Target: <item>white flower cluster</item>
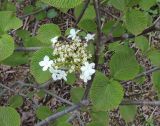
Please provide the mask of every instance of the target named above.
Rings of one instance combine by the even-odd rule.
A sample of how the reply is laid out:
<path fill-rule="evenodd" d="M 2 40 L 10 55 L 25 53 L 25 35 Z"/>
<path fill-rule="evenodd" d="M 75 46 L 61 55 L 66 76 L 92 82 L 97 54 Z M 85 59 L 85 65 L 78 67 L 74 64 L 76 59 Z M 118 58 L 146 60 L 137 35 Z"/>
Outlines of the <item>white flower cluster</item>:
<path fill-rule="evenodd" d="M 71 38 L 71 42 L 66 42 L 58 41 L 58 36 L 55 37 L 51 39 L 52 45 L 54 47 L 53 54 L 54 60 L 50 60 L 48 56 L 45 56 L 43 60 L 44 61 L 40 61 L 39 64 L 42 68 L 43 71 L 49 70 L 52 74 L 53 81 L 54 80 L 60 80 L 62 79 L 66 81 L 68 79 L 66 78 L 68 73 L 77 72 L 81 72 L 80 77 L 84 82 L 88 82 L 86 81 L 91 80 L 91 76 L 95 73 L 95 68 L 94 70 L 95 64 L 93 63 L 89 63 L 88 60 L 89 59 L 91 58 L 91 54 L 88 53 L 86 47 L 87 47 L 87 43 L 82 42 L 81 38 L 77 35 L 80 30 L 71 29 L 68 38 Z M 85 38 L 86 42 L 87 42 L 94 39 L 95 34 L 87 34 Z"/>

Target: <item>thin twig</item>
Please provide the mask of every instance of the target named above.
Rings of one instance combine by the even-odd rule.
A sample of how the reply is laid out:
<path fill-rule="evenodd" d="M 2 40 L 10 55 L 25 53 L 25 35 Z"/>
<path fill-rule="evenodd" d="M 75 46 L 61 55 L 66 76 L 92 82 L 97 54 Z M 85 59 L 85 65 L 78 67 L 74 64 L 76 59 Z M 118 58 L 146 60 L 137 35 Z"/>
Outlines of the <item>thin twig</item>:
<path fill-rule="evenodd" d="M 100 46 L 102 38 L 101 25 L 101 19 L 100 21 L 101 18 L 99 10 L 99 4 L 98 0 L 94 0 L 94 7 L 96 12 L 96 16 L 97 28 L 97 33 L 98 35 L 96 43 L 95 58 L 95 62 L 94 60 L 95 65 L 95 69 L 97 69 L 98 65 L 99 58 Z M 95 73 L 92 77 L 92 78 L 88 83 L 85 90 L 82 100 L 84 100 L 88 98 L 89 92 L 92 85 L 93 80 L 95 76 Z"/>
<path fill-rule="evenodd" d="M 13 51 L 22 52 L 30 52 L 39 50 L 43 47 L 19 47 L 17 48 Z"/>
<path fill-rule="evenodd" d="M 45 92 L 50 95 L 54 97 L 64 103 L 67 103 L 69 105 L 75 105 L 73 103 L 67 100 L 62 98 L 55 94 L 45 89 L 44 88 L 44 92 Z"/>
<path fill-rule="evenodd" d="M 82 10 L 77 20 L 76 21 L 75 25 L 76 27 L 78 23 L 79 23 L 85 12 L 85 11 L 87 8 L 90 2 L 90 0 L 86 0 L 85 5 L 84 5 Z"/>
<path fill-rule="evenodd" d="M 67 108 L 68 109 L 62 110 L 64 111 L 58 112 L 56 113 L 43 120 L 34 126 L 43 126 L 48 124 L 58 118 L 70 112 L 74 112 L 73 111 L 78 109 L 81 108 L 82 104 L 80 103 L 77 104 L 72 106 Z"/>
<path fill-rule="evenodd" d="M 156 106 L 160 106 L 160 101 L 141 101 L 143 100 L 137 101 L 126 100 L 122 101 L 120 105 L 141 105 L 141 106 L 145 105 Z"/>
<path fill-rule="evenodd" d="M 160 67 L 154 67 L 151 69 L 146 71 L 139 74 L 133 79 L 131 80 L 134 80 L 142 77 L 150 74 L 156 71 L 160 70 Z M 120 83 L 124 84 L 128 82 L 128 81 L 132 81 L 130 80 L 126 81 L 123 81 Z"/>

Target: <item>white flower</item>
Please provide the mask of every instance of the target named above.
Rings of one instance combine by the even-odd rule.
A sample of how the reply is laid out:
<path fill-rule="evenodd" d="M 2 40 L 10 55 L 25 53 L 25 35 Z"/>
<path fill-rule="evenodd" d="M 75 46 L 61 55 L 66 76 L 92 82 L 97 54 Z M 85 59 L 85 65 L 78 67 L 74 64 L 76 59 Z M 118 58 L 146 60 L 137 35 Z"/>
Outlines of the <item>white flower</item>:
<path fill-rule="evenodd" d="M 85 39 L 87 42 L 91 40 L 94 40 L 95 34 L 87 34 L 85 38 Z"/>
<path fill-rule="evenodd" d="M 53 38 L 52 37 L 51 41 L 53 45 L 58 41 L 58 36 L 57 36 Z"/>
<path fill-rule="evenodd" d="M 76 42 L 81 42 L 81 40 L 79 36 L 76 36 L 75 39 Z"/>
<path fill-rule="evenodd" d="M 73 40 L 75 40 L 77 36 L 77 34 L 80 30 L 71 29 L 70 31 L 70 35 L 67 37 L 70 38 Z"/>
<path fill-rule="evenodd" d="M 57 70 L 52 67 L 49 69 L 52 74 L 53 81 L 54 79 L 55 81 L 58 80 L 65 79 L 63 80 L 67 81 L 66 75 L 67 76 L 66 72 L 62 70 Z"/>
<path fill-rule="evenodd" d="M 45 71 L 52 66 L 53 62 L 53 60 L 50 60 L 48 56 L 46 55 L 43 59 L 43 61 L 40 61 L 39 64 L 42 68 L 43 66 L 42 70 Z"/>
<path fill-rule="evenodd" d="M 82 74 L 81 72 L 80 78 L 85 82 L 88 82 L 86 81 L 91 80 L 91 76 L 95 73 L 95 68 L 94 70 L 95 64 L 94 63 L 90 63 L 90 65 L 87 61 L 86 63 L 85 61 L 84 66 L 81 67 Z"/>

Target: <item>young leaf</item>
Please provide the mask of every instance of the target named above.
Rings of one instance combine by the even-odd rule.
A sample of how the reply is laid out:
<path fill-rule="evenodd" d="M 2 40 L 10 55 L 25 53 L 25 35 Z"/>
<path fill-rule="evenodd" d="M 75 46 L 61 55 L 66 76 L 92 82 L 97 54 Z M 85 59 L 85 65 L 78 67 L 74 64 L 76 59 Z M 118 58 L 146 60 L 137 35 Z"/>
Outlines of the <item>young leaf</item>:
<path fill-rule="evenodd" d="M 105 111 L 113 109 L 117 107 L 121 102 L 123 98 L 124 93 L 123 88 L 119 82 L 112 80 L 108 80 L 108 79 L 104 74 L 100 72 L 96 72 L 95 78 L 94 79 L 92 89 L 91 87 L 90 97 L 93 104 L 93 106 L 96 110 L 101 111 Z"/>
<path fill-rule="evenodd" d="M 54 10 L 56 9 L 50 9 L 47 13 L 47 17 L 49 18 L 53 18 L 57 16 L 58 15 L 56 11 Z"/>
<path fill-rule="evenodd" d="M 0 107 L 0 126 L 20 126 L 20 116 L 17 111 L 13 108 L 9 107 Z"/>
<path fill-rule="evenodd" d="M 69 117 L 69 115 L 64 115 L 64 116 L 56 120 L 55 125 L 56 126 L 73 126 L 71 124 L 67 122 L 67 121 Z"/>
<path fill-rule="evenodd" d="M 52 45 L 51 44 L 51 39 L 57 36 L 61 36 L 61 32 L 59 26 L 55 24 L 44 24 L 43 26 L 42 24 L 38 31 L 37 38 L 43 43 Z"/>
<path fill-rule="evenodd" d="M 158 66 L 160 66 L 160 51 L 158 50 L 153 50 L 149 52 L 148 57 L 151 61 L 152 64 Z"/>
<path fill-rule="evenodd" d="M 93 5 L 88 5 L 88 6 L 81 20 L 81 21 L 84 20 L 92 20 L 96 17 L 95 10 Z M 81 5 L 77 6 L 74 11 L 75 17 L 78 18 L 84 6 L 82 3 Z"/>
<path fill-rule="evenodd" d="M 51 5 L 52 6 L 59 8 L 73 8 L 78 5 L 82 3 L 84 1 L 82 0 L 40 0 L 43 2 Z"/>
<path fill-rule="evenodd" d="M 10 106 L 14 108 L 18 108 L 22 106 L 23 104 L 23 97 L 19 95 L 15 95 L 9 98 L 9 103 L 8 101 L 9 106 Z"/>
<path fill-rule="evenodd" d="M 130 12 L 129 10 L 126 14 L 126 27 L 128 31 L 135 35 L 137 35 L 141 33 L 146 27 L 147 29 L 148 20 L 148 16 L 144 13 L 138 10 L 131 10 Z"/>
<path fill-rule="evenodd" d="M 148 1 L 144 0 L 141 0 L 139 3 L 140 7 L 144 10 L 149 10 L 156 2 L 156 0 L 146 0 Z"/>
<path fill-rule="evenodd" d="M 29 63 L 29 54 L 28 54 L 24 52 L 14 52 L 13 54 L 4 60 L 3 59 L 2 64 L 9 65 L 14 67 L 20 65 Z"/>
<path fill-rule="evenodd" d="M 146 53 L 145 52 L 149 49 L 149 42 L 147 38 L 143 36 L 140 36 L 135 38 L 135 43 L 138 48 L 142 50 L 142 52 Z"/>
<path fill-rule="evenodd" d="M 34 54 L 31 60 L 31 64 L 30 69 L 31 73 L 35 78 L 38 83 L 43 83 L 47 81 L 51 78 L 51 73 L 48 71 L 42 71 L 42 68 L 39 64 L 39 62 L 43 60 L 44 56 L 46 55 L 50 57 L 52 57 L 52 51 L 54 51 L 50 48 L 44 48 L 42 49 L 41 49 L 34 53 Z"/>
<path fill-rule="evenodd" d="M 75 73 L 68 73 L 67 76 L 67 82 L 66 83 L 70 85 L 73 85 L 74 84 L 76 80 L 76 76 Z"/>
<path fill-rule="evenodd" d="M 96 30 L 96 22 L 95 24 L 94 20 L 93 20 L 85 19 L 87 20 L 83 20 L 78 23 L 78 26 L 82 29 L 87 32 L 95 32 Z"/>
<path fill-rule="evenodd" d="M 134 105 L 127 105 L 129 106 L 125 105 L 124 106 L 120 106 L 119 108 L 120 112 L 120 114 L 124 120 L 128 123 L 128 122 L 132 122 L 134 119 L 136 115 L 137 111 L 137 107 Z"/>
<path fill-rule="evenodd" d="M 94 111 L 96 112 L 91 112 L 92 122 L 88 125 L 86 126 L 95 126 L 93 125 L 98 126 L 109 126 L 109 116 L 108 112 L 102 111 Z M 94 125 L 97 124 L 99 125 Z"/>
<path fill-rule="evenodd" d="M 112 5 L 117 9 L 123 11 L 125 10 L 126 4 L 126 0 L 111 0 L 109 1 L 111 5 Z"/>
<path fill-rule="evenodd" d="M 5 59 L 11 55 L 12 55 L 12 54 L 14 51 L 14 41 L 12 37 L 6 34 L 5 34 L 1 36 L 0 41 L 0 54 L 1 52 L 0 57 L 0 61 L 4 60 Z"/>
<path fill-rule="evenodd" d="M 36 111 L 36 115 L 38 119 L 42 120 L 53 114 L 53 113 L 48 106 L 41 106 L 39 107 L 38 107 Z"/>
<path fill-rule="evenodd" d="M 4 17 L 0 19 L 0 31 L 6 32 L 11 29 L 17 29 L 22 26 L 22 21 L 16 17 L 13 13 L 14 12 L 8 11 L 0 11 L 0 17 Z"/>
<path fill-rule="evenodd" d="M 122 80 L 128 80 L 132 79 L 138 74 L 139 70 L 139 65 L 137 61 L 133 52 L 133 50 L 126 46 L 121 46 L 121 48 L 118 48 L 118 49 L 112 57 L 110 61 L 109 65 L 111 72 L 111 73 L 115 79 Z"/>
<path fill-rule="evenodd" d="M 84 88 L 78 87 L 74 88 L 71 88 L 70 95 L 71 93 L 71 98 L 74 103 L 78 103 L 81 99 L 83 95 L 84 91 Z"/>
<path fill-rule="evenodd" d="M 152 77 L 152 79 L 154 87 L 156 90 L 158 94 L 158 95 L 160 99 L 160 71 L 155 71 L 157 72 L 153 72 Z"/>

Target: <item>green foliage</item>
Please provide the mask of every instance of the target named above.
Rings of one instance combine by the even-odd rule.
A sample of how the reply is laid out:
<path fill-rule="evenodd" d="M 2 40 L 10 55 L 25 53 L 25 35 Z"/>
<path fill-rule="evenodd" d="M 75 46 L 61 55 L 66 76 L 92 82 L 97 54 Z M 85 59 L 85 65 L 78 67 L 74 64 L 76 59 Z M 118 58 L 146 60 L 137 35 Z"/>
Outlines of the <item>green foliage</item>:
<path fill-rule="evenodd" d="M 50 9 L 47 13 L 47 17 L 49 18 L 53 18 L 57 16 L 58 15 L 56 11 L 54 10 L 56 9 Z"/>
<path fill-rule="evenodd" d="M 125 10 L 126 6 L 126 0 L 111 0 L 109 1 L 111 5 L 112 5 L 117 9 L 123 11 Z"/>
<path fill-rule="evenodd" d="M 5 34 L 1 36 L 0 37 L 0 54 L 1 52 L 0 57 L 0 61 L 1 61 L 7 58 L 11 55 L 12 55 L 12 54 L 14 50 L 14 41 L 12 37 L 6 34 Z"/>
<path fill-rule="evenodd" d="M 73 126 L 71 124 L 67 122 L 67 121 L 69 117 L 69 115 L 64 115 L 64 116 L 56 120 L 55 125 L 56 126 Z"/>
<path fill-rule="evenodd" d="M 141 51 L 145 53 L 146 52 L 148 51 L 149 47 L 149 42 L 147 38 L 143 36 L 140 36 L 135 38 L 135 43 L 138 48 L 142 50 Z"/>
<path fill-rule="evenodd" d="M 22 21 L 16 17 L 13 13 L 14 12 L 8 11 L 0 11 L 0 17 L 2 17 L 4 18 L 1 18 L 0 23 L 0 34 L 2 32 L 6 32 L 11 29 L 17 29 L 22 26 Z"/>
<path fill-rule="evenodd" d="M 137 107 L 134 105 L 130 105 L 126 106 L 128 105 L 124 105 L 119 107 L 120 113 L 120 114 L 124 120 L 128 123 L 128 122 L 132 122 L 134 119 L 136 115 L 137 111 Z"/>
<path fill-rule="evenodd" d="M 42 69 L 39 65 L 39 62 L 43 60 L 44 56 L 46 55 L 50 57 L 52 57 L 52 49 L 50 48 L 43 48 L 41 49 L 34 53 L 34 54 L 31 60 L 30 69 L 31 73 L 34 77 L 38 83 L 43 83 L 47 81 L 51 78 L 51 75 L 49 71 L 42 71 Z"/>
<path fill-rule="evenodd" d="M 83 95 L 84 91 L 84 88 L 78 87 L 74 88 L 72 88 L 70 92 L 72 101 L 75 103 L 78 103 L 81 99 Z"/>
<path fill-rule="evenodd" d="M 123 88 L 119 82 L 113 80 L 109 80 L 104 74 L 100 72 L 96 72 L 95 79 L 94 77 L 93 85 L 91 89 L 90 96 L 92 102 L 95 109 L 99 111 L 104 111 L 113 109 L 117 107 L 121 102 L 123 98 L 124 93 Z"/>
<path fill-rule="evenodd" d="M 148 21 L 148 15 L 147 15 L 144 13 L 138 10 L 130 10 L 132 11 L 128 11 L 126 14 L 126 27 L 128 31 L 135 35 L 137 35 L 141 33 L 146 27 L 147 29 Z"/>
<path fill-rule="evenodd" d="M 152 79 L 154 87 L 158 94 L 159 98 L 160 98 L 160 71 L 155 71 L 157 72 L 153 72 L 152 77 Z"/>
<path fill-rule="evenodd" d="M 82 0 L 40 0 L 43 1 L 45 3 L 50 4 L 52 6 L 59 8 L 73 8 L 78 5 L 82 3 L 84 1 Z"/>
<path fill-rule="evenodd" d="M 109 126 L 109 117 L 108 112 L 102 111 L 94 111 L 96 112 L 91 112 L 92 122 L 88 125 L 86 126 Z"/>
<path fill-rule="evenodd" d="M 115 24 L 117 23 L 114 21 L 109 21 L 105 23 L 102 30 L 105 35 L 108 36 L 110 32 L 111 33 L 113 34 L 113 37 L 118 37 L 125 33 L 125 30 L 121 23 Z M 115 26 L 116 25 L 116 28 Z"/>
<path fill-rule="evenodd" d="M 158 50 L 152 50 L 148 53 L 148 57 L 153 65 L 160 66 L 160 61 L 159 63 L 160 59 L 160 51 Z"/>
<path fill-rule="evenodd" d="M 141 0 L 139 3 L 140 7 L 144 10 L 147 10 L 151 8 L 149 7 L 152 7 L 156 2 L 156 0 Z"/>
<path fill-rule="evenodd" d="M 74 84 L 76 80 L 76 76 L 75 73 L 68 73 L 67 76 L 67 82 L 66 83 L 70 85 L 73 85 Z"/>
<path fill-rule="evenodd" d="M 13 107 L 14 108 L 18 108 L 22 106 L 23 104 L 23 97 L 19 95 L 15 95 L 11 97 L 10 97 L 8 102 L 9 106 Z"/>
<path fill-rule="evenodd" d="M 79 22 L 78 26 L 85 31 L 90 32 L 95 32 L 96 30 L 96 22 L 95 24 L 94 20 L 91 20 L 88 19 L 80 21 L 80 24 Z"/>
<path fill-rule="evenodd" d="M 81 21 L 84 20 L 88 19 L 89 20 L 93 20 L 96 16 L 95 11 L 93 5 L 89 5 L 86 10 L 81 20 Z M 84 5 L 82 4 L 78 6 L 77 6 L 74 11 L 74 13 L 76 17 L 77 19 L 81 13 L 82 10 Z"/>
<path fill-rule="evenodd" d="M 36 111 L 36 117 L 41 120 L 42 120 L 53 114 L 53 113 L 48 106 L 39 106 Z"/>
<path fill-rule="evenodd" d="M 15 67 L 16 66 L 24 64 L 28 64 L 29 60 L 29 57 L 30 55 L 24 52 L 14 52 L 13 54 L 4 60 L 2 61 L 2 65 L 3 64 Z"/>
<path fill-rule="evenodd" d="M 51 44 L 51 39 L 55 37 L 56 36 L 61 36 L 61 32 L 59 27 L 57 26 L 59 25 L 53 24 L 43 24 L 45 25 L 41 25 L 40 29 L 39 27 L 37 38 L 43 43 L 52 45 Z"/>
<path fill-rule="evenodd" d="M 132 80 L 136 83 L 139 84 L 144 84 L 145 80 L 145 76 L 139 78 Z M 138 74 L 139 74 L 143 72 L 144 72 L 144 67 L 140 66 L 140 69 Z"/>
<path fill-rule="evenodd" d="M 8 107 L 0 107 L 0 126 L 20 126 L 20 116 L 14 108 Z"/>
<path fill-rule="evenodd" d="M 135 57 L 133 50 L 126 46 L 121 46 L 121 47 L 117 49 L 117 51 L 113 55 L 110 61 L 109 65 L 111 72 L 112 76 L 116 79 L 121 80 L 128 80 L 132 79 L 138 74 L 139 70 L 139 65 Z"/>

